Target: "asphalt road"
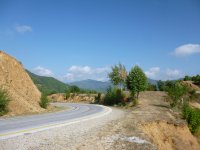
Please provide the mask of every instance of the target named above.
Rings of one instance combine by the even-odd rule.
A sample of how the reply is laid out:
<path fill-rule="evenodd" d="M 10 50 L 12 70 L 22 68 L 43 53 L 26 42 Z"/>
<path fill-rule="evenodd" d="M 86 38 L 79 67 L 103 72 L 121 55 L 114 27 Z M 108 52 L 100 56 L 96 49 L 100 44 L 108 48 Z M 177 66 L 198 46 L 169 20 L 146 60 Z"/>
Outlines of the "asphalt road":
<path fill-rule="evenodd" d="M 41 114 L 37 115 L 22 116 L 6 118 L 7 119 L 1 118 L 0 121 L 0 139 L 4 139 L 21 135 L 28 134 L 40 131 L 57 127 L 61 126 L 65 126 L 71 124 L 83 121 L 87 121 L 91 119 L 103 116 L 111 112 L 112 111 L 110 108 L 103 106 L 87 104 L 64 103 L 56 103 L 53 105 L 59 106 L 63 106 L 69 108 L 66 110 L 60 111 L 58 112 Z"/>

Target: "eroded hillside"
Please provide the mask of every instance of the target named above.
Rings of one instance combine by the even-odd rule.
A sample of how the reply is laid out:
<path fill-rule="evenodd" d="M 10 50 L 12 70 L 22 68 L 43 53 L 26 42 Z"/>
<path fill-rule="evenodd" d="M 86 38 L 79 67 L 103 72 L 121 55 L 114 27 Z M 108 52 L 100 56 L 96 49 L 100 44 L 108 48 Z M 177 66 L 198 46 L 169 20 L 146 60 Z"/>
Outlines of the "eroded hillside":
<path fill-rule="evenodd" d="M 0 52 L 0 87 L 6 90 L 11 100 L 8 105 L 9 113 L 7 114 L 11 115 L 22 114 L 36 112 L 40 112 L 44 110 L 39 106 L 39 104 L 41 94 L 37 88 L 34 84 L 29 76 L 24 69 L 21 63 L 14 58 L 1 51 Z"/>

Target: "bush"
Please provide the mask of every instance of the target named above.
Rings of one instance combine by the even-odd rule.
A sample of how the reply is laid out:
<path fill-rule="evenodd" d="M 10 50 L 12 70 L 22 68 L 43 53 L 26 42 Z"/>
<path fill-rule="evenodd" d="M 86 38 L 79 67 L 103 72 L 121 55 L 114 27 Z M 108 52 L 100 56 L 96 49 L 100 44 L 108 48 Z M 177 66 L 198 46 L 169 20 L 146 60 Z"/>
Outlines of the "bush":
<path fill-rule="evenodd" d="M 99 104 L 101 100 L 101 93 L 98 93 L 97 97 L 96 95 L 95 98 L 94 104 L 95 102 L 95 104 Z"/>
<path fill-rule="evenodd" d="M 49 101 L 46 94 L 43 93 L 40 99 L 40 103 L 39 103 L 41 107 L 46 109 L 49 103 Z"/>
<path fill-rule="evenodd" d="M 194 134 L 198 132 L 200 125 L 200 110 L 198 109 L 191 108 L 188 104 L 185 104 L 183 107 L 183 118 L 186 119 L 186 120 L 188 124 L 188 126 L 191 132 Z"/>
<path fill-rule="evenodd" d="M 108 89 L 103 101 L 104 104 L 107 105 L 111 106 L 115 104 L 124 103 L 124 100 L 125 96 L 122 90 L 120 89 L 114 88 L 112 89 L 110 88 Z"/>
<path fill-rule="evenodd" d="M 170 99 L 171 99 L 170 105 L 172 106 L 170 107 L 175 107 L 180 101 L 187 92 L 187 87 L 183 85 L 178 82 L 173 85 L 171 86 L 168 86 L 167 90 L 166 90 Z"/>
<path fill-rule="evenodd" d="M 70 93 L 71 92 L 67 91 L 65 96 L 66 100 L 70 97 Z"/>
<path fill-rule="evenodd" d="M 148 84 L 146 90 L 149 91 L 157 91 L 157 89 L 156 85 L 149 83 Z"/>
<path fill-rule="evenodd" d="M 8 113 L 8 111 L 7 107 L 10 100 L 6 91 L 1 89 L 0 90 L 0 116 L 6 113 L 7 111 Z"/>

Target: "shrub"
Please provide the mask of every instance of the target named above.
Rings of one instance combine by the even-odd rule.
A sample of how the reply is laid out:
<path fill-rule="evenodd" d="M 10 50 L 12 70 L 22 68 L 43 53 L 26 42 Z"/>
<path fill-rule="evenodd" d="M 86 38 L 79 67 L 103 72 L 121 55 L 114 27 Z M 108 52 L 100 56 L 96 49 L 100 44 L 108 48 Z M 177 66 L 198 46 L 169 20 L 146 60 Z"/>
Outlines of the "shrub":
<path fill-rule="evenodd" d="M 1 89 L 0 90 L 0 116 L 4 114 L 8 111 L 7 107 L 10 100 L 6 91 Z"/>
<path fill-rule="evenodd" d="M 177 106 L 178 102 L 182 99 L 183 99 L 183 97 L 187 92 L 187 87 L 183 85 L 178 82 L 176 83 L 172 86 L 168 86 L 167 90 L 166 90 L 168 94 L 168 96 L 169 96 L 171 100 L 170 105 L 173 107 Z"/>
<path fill-rule="evenodd" d="M 49 101 L 46 94 L 42 93 L 42 95 L 40 99 L 40 103 L 39 103 L 41 107 L 46 109 L 49 103 Z"/>
<path fill-rule="evenodd" d="M 185 104 L 183 107 L 183 118 L 186 119 L 186 120 L 188 124 L 188 126 L 191 132 L 194 134 L 198 132 L 200 125 L 200 110 L 198 109 L 191 108 L 188 104 Z"/>
<path fill-rule="evenodd" d="M 101 100 L 101 93 L 97 93 L 99 94 L 96 96 L 95 95 L 95 99 L 94 103 L 99 104 Z"/>
<path fill-rule="evenodd" d="M 156 85 L 149 83 L 148 82 L 147 89 L 145 90 L 150 91 L 157 91 L 157 89 Z"/>
<path fill-rule="evenodd" d="M 70 92 L 68 91 L 67 91 L 65 97 L 67 100 L 70 96 Z"/>
<path fill-rule="evenodd" d="M 124 100 L 125 96 L 122 90 L 121 89 L 113 88 L 114 89 L 110 88 L 107 90 L 107 92 L 104 98 L 103 102 L 105 105 L 109 105 L 111 106 L 115 104 L 124 103 Z"/>

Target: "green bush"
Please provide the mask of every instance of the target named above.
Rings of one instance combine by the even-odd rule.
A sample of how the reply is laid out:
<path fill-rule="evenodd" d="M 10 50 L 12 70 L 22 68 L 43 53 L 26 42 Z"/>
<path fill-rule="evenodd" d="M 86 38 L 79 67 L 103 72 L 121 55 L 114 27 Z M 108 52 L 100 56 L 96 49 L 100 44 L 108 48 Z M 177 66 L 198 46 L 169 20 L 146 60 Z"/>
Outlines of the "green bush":
<path fill-rule="evenodd" d="M 114 89 L 110 88 L 108 89 L 103 101 L 103 104 L 111 106 L 115 104 L 124 103 L 124 100 L 125 96 L 122 90 L 121 89 L 113 88 Z"/>
<path fill-rule="evenodd" d="M 168 86 L 168 88 L 166 90 L 169 97 L 171 101 L 170 103 L 171 107 L 173 107 L 177 106 L 177 105 L 181 100 L 185 94 L 187 94 L 188 89 L 187 88 L 187 87 L 183 85 L 178 82 L 173 85 Z"/>
<path fill-rule="evenodd" d="M 98 93 L 97 97 L 96 95 L 95 98 L 94 104 L 95 102 L 95 104 L 99 104 L 101 100 L 101 93 Z"/>
<path fill-rule="evenodd" d="M 157 91 L 157 89 L 156 85 L 149 83 L 148 84 L 146 90 L 149 91 Z"/>
<path fill-rule="evenodd" d="M 46 94 L 43 93 L 40 99 L 40 103 L 39 103 L 41 107 L 46 109 L 49 103 L 49 101 Z"/>
<path fill-rule="evenodd" d="M 67 91 L 65 96 L 66 100 L 70 97 L 70 93 L 71 92 Z"/>
<path fill-rule="evenodd" d="M 7 107 L 10 100 L 6 91 L 1 89 L 0 90 L 0 116 L 4 114 L 8 111 Z"/>
<path fill-rule="evenodd" d="M 186 119 L 186 120 L 188 124 L 188 126 L 191 132 L 194 134 L 198 132 L 200 125 L 200 110 L 198 109 L 191 108 L 188 104 L 185 104 L 183 107 L 183 118 Z"/>

